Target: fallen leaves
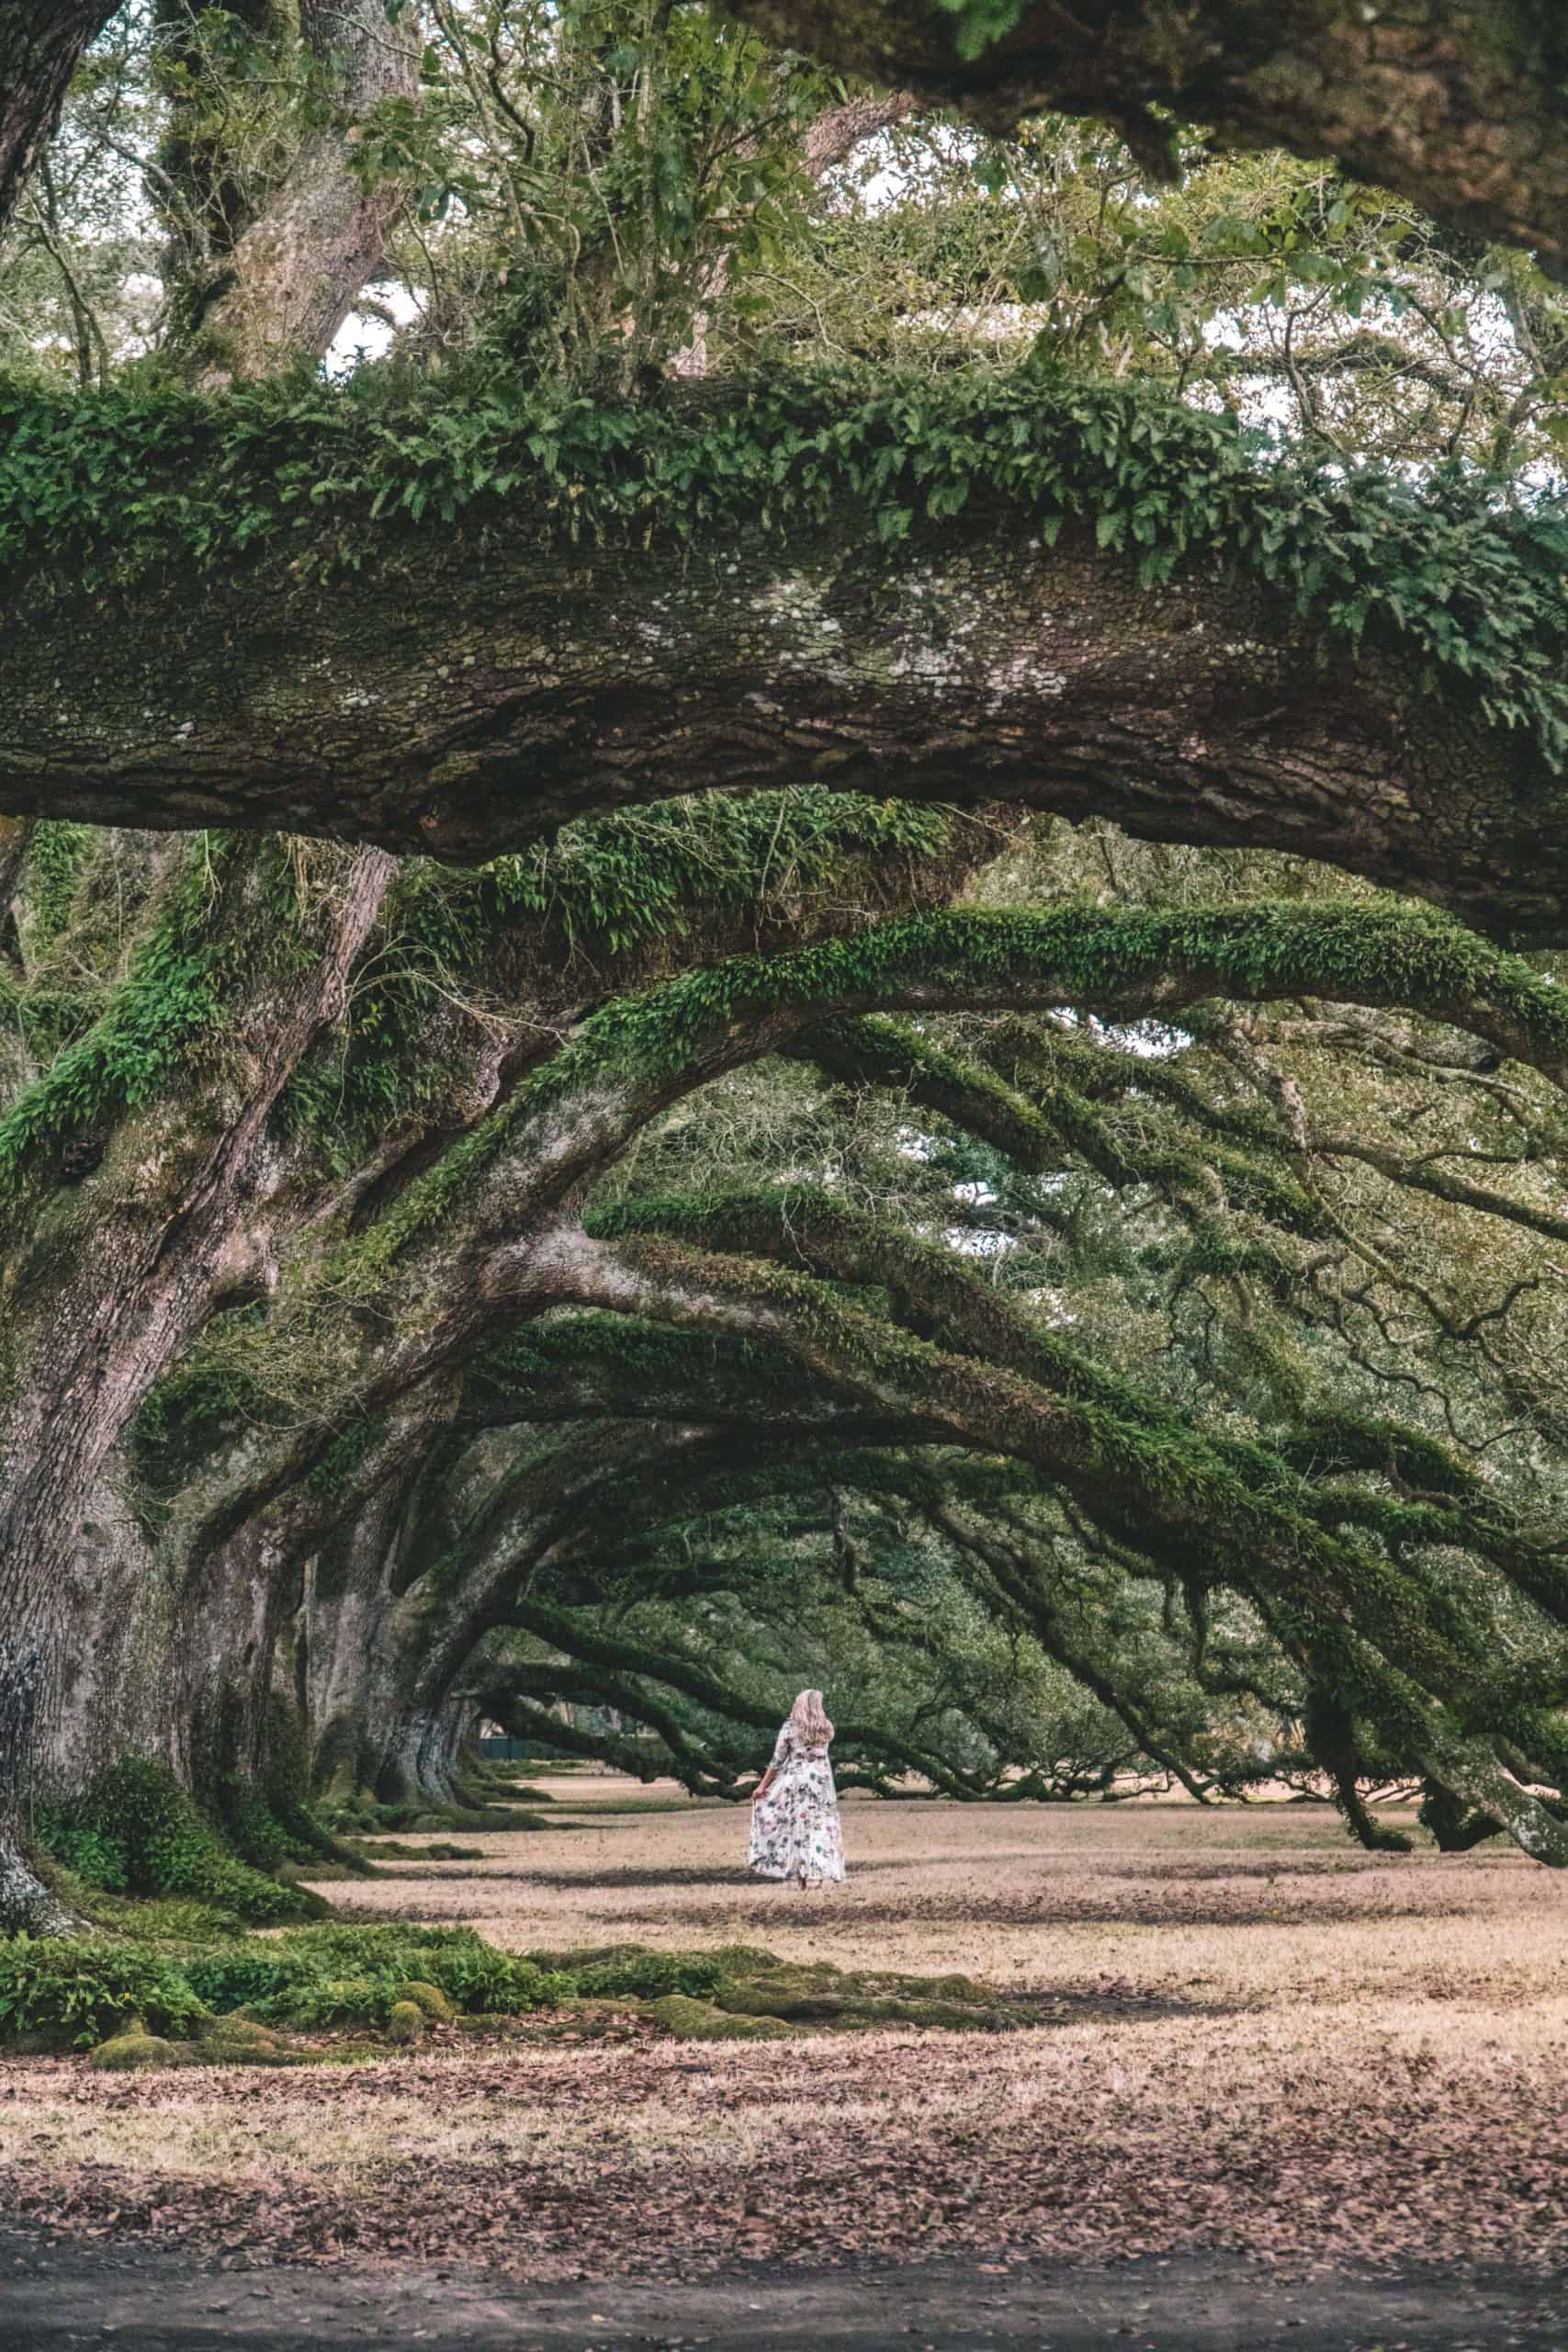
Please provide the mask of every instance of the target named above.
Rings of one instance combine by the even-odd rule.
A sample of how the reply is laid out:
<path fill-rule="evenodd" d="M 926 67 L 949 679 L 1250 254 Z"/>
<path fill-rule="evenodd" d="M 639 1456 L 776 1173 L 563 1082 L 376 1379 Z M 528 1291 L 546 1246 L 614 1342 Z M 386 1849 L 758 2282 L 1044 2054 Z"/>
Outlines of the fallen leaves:
<path fill-rule="evenodd" d="M 535 1874 L 517 1869 L 518 1840 L 487 1840 L 504 1876 L 366 1889 L 379 1909 L 438 1895 L 493 1931 L 502 1895 L 509 1944 L 559 1942 L 593 1918 L 624 1936 L 635 1907 L 668 1947 L 747 1937 L 807 1959 L 999 1976 L 1040 2023 L 994 2039 L 895 2030 L 692 2050 L 632 2011 L 437 2032 L 412 2056 L 342 2072 L 101 2077 L 62 2060 L 0 2067 L 0 2206 L 62 2229 L 220 2249 L 226 2261 L 472 2261 L 540 2278 L 626 2273 L 693 2277 L 724 2268 L 975 2249 L 1003 2277 L 997 2250 L 1068 2257 L 1235 2247 L 1283 2268 L 1411 2256 L 1549 2268 L 1568 2249 L 1568 1887 L 1508 1858 L 1394 1863 L 1356 1856 L 1303 1815 L 1083 1811 L 1023 1816 L 929 1805 L 846 1808 L 851 1843 L 869 1864 L 829 1905 L 751 1888 L 716 1873 L 728 1815 L 632 1816 Z M 570 1844 L 538 1833 L 526 1851 Z"/>

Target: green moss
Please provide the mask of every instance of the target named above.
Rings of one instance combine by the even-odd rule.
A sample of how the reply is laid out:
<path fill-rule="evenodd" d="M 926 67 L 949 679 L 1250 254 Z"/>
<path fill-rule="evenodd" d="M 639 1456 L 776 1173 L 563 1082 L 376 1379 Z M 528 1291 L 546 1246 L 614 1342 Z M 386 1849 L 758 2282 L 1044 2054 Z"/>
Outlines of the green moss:
<path fill-rule="evenodd" d="M 305 1481 L 306 1491 L 318 1498 L 329 1498 L 348 1481 L 385 1436 L 389 1424 L 387 1416 L 366 1414 L 357 1417 L 329 1443 Z"/>
<path fill-rule="evenodd" d="M 414 2006 L 427 2021 L 434 2024 L 449 2024 L 456 2018 L 457 2011 L 454 2004 L 437 1986 L 416 1979 L 406 1982 L 398 1988 L 398 2002 Z"/>
<path fill-rule="evenodd" d="M 264 1944 L 250 1942 L 194 1957 L 187 1964 L 188 1979 L 205 2006 L 220 2014 L 243 2007 L 266 2021 L 308 2028 L 358 2023 L 383 2027 L 396 2004 L 410 1997 L 413 1984 L 429 1988 L 455 2012 L 505 2014 L 548 2006 L 559 1991 L 573 1989 L 528 1960 L 500 1952 L 468 1929 L 422 1929 L 400 1925 L 382 1928 L 330 1927 L 299 1930 Z"/>
<path fill-rule="evenodd" d="M 887 858 L 936 858 L 953 837 L 945 810 L 811 788 L 735 798 L 714 794 L 579 820 L 536 849 L 467 873 L 412 860 L 400 873 L 384 920 L 388 948 L 374 985 L 354 991 L 345 1023 L 310 1054 L 290 1078 L 275 1115 L 284 1132 L 310 1142 L 337 1171 L 347 1172 L 389 1125 L 415 1117 L 442 1093 L 451 1074 L 431 1048 L 432 1020 L 448 1005 L 454 984 L 490 990 L 503 977 L 581 961 L 613 985 L 616 962 L 686 938 L 696 922 L 746 910 L 760 923 L 798 922 L 802 902 L 858 865 L 872 876 Z"/>
<path fill-rule="evenodd" d="M 481 1860 L 489 1859 L 486 1849 L 462 1846 L 449 1841 L 434 1841 L 423 1847 L 378 1837 L 374 1841 L 355 1840 L 355 1850 L 372 1864 L 390 1860 Z M 316 1875 L 328 1875 L 324 1866 Z"/>
<path fill-rule="evenodd" d="M 1032 2021 L 1031 2013 L 967 1977 L 924 1978 L 785 1962 L 768 1951 L 738 1945 L 703 1951 L 657 1951 L 632 1944 L 522 1956 L 501 1953 L 468 1929 L 418 1928 L 395 1922 L 384 1928 L 312 1928 L 211 1949 L 169 1948 L 100 1939 L 0 1943 L 0 2043 L 14 2047 L 26 2036 L 50 2047 L 154 2041 L 158 2049 L 116 2052 L 103 2065 L 304 2064 L 321 2055 L 292 2043 L 287 2033 L 360 2027 L 412 2046 L 430 2026 L 479 2021 L 547 2008 L 632 2004 L 688 2039 L 773 2039 L 793 2030 L 857 2030 L 891 2023 L 955 2030 L 992 2030 Z"/>
<path fill-rule="evenodd" d="M 233 2017 L 200 2020 L 193 2041 L 174 2041 L 151 2035 L 138 2026 L 105 2041 L 90 2053 L 89 2064 L 100 2072 L 160 2071 L 197 2066 L 289 2067 L 319 2062 L 322 2053 L 300 2050 L 280 2041 L 277 2036 L 259 2025 Z"/>
<path fill-rule="evenodd" d="M 641 1094 L 679 1073 L 700 1077 L 704 1061 L 740 1027 L 795 1008 L 806 1016 L 840 1004 L 883 1004 L 914 987 L 956 1008 L 1030 989 L 1039 1000 L 1107 1009 L 1143 1009 L 1156 990 L 1264 1001 L 1310 993 L 1355 1003 L 1397 1005 L 1470 1027 L 1551 1074 L 1568 1073 L 1568 1008 L 1562 992 L 1523 958 L 1506 954 L 1435 911 L 1285 901 L 1178 912 L 1065 908 L 1038 914 L 952 911 L 908 915 L 787 956 L 734 957 L 606 1004 L 491 1118 L 452 1148 L 365 1238 L 334 1259 L 330 1280 L 345 1289 L 372 1288 L 394 1259 L 469 1195 L 488 1167 L 575 1092 L 634 1083 Z"/>
<path fill-rule="evenodd" d="M 679 1994 L 670 1994 L 649 2004 L 649 2013 L 679 2039 L 704 2041 L 759 2041 L 786 2038 L 790 2029 L 781 2018 L 764 2016 L 733 2014 L 707 2001 Z"/>
<path fill-rule="evenodd" d="M 140 2030 L 131 2030 L 105 2041 L 90 2052 L 89 2064 L 95 2070 L 113 2073 L 167 2070 L 185 2063 L 185 2053 L 175 2044 Z"/>
<path fill-rule="evenodd" d="M 1021 2021 L 996 2000 L 946 1998 L 931 1989 L 884 1991 L 873 1981 L 863 1983 L 852 1978 L 827 1986 L 785 1973 L 731 1986 L 716 1996 L 717 2006 L 727 2013 L 845 2030 L 896 2024 L 953 2031 L 998 2031 L 1010 2030 Z"/>
<path fill-rule="evenodd" d="M 255 2021 L 233 2015 L 203 2018 L 197 2026 L 195 2038 L 206 2063 L 236 2062 L 270 2063 L 285 2053 L 276 2033 Z"/>
<path fill-rule="evenodd" d="M 85 1030 L 70 1037 L 0 1116 L 0 1199 L 26 1189 L 69 1137 L 96 1130 L 161 1097 L 183 1071 L 220 1067 L 224 1032 L 237 1006 L 267 982 L 310 961 L 313 949 L 287 850 L 277 838 L 209 831 L 190 836 L 177 876 L 159 899 L 156 913 L 138 941 L 125 978 L 102 997 L 102 1009 Z"/>
<path fill-rule="evenodd" d="M 176 1365 L 153 1385 L 141 1404 L 128 1434 L 135 1471 L 137 1498 L 143 1523 L 153 1529 L 168 1500 L 211 1450 L 238 1432 L 286 1425 L 287 1409 L 254 1375 L 234 1344 L 251 1341 L 258 1352 L 265 1347 L 266 1308 L 255 1303 L 221 1312 L 209 1322 L 200 1350 Z"/>
<path fill-rule="evenodd" d="M 167 894 L 158 918 L 137 948 L 130 975 L 87 1033 L 63 1049 L 0 1117 L 0 1196 L 17 1189 L 40 1155 L 113 1114 L 142 1106 L 163 1090 L 198 1038 L 217 1028 L 236 974 L 232 948 L 211 934 L 211 903 L 235 847 L 227 836 L 201 834 L 187 846 L 180 879 Z"/>
<path fill-rule="evenodd" d="M 570 1981 L 579 1996 L 596 1998 L 632 1996 L 655 1998 L 672 1993 L 700 1997 L 713 1994 L 727 1979 L 727 1965 L 719 1954 L 660 1951 L 634 1944 L 553 1952 L 534 1952 L 527 1956 L 536 1968 Z"/>

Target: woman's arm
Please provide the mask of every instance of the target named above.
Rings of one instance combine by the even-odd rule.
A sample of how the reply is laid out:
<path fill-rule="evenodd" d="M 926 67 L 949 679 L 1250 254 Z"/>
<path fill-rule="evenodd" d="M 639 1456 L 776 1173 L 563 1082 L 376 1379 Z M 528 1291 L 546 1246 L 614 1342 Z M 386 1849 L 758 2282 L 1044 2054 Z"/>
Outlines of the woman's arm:
<path fill-rule="evenodd" d="M 778 1772 L 788 1743 L 789 1724 L 787 1721 L 781 1727 L 775 1745 L 773 1756 L 752 1793 L 751 1800 L 753 1804 L 759 1801 L 772 1785 Z"/>

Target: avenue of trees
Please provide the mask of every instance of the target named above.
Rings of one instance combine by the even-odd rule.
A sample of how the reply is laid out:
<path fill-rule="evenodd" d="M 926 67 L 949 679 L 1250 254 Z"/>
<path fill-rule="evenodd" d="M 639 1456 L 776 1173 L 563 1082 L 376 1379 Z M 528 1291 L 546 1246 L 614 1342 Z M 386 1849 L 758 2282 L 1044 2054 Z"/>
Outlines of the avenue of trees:
<path fill-rule="evenodd" d="M 73 1867 L 276 1917 L 300 1900 L 278 1869 L 333 1857 L 333 1821 L 482 1802 L 479 1723 L 741 1794 L 799 1681 L 829 1685 L 846 1781 L 1022 1801 L 1165 1781 L 1207 1802 L 1284 1775 L 1329 1792 L 1363 1843 L 1388 1846 L 1372 1792 L 1414 1784 L 1445 1849 L 1504 1832 L 1538 1860 L 1568 1862 L 1568 570 L 1563 37 L 1542 7 L 1289 6 L 668 5 L 668 0 L 138 0 L 119 12 L 0 3 L 0 1928 L 68 1926 Z"/>

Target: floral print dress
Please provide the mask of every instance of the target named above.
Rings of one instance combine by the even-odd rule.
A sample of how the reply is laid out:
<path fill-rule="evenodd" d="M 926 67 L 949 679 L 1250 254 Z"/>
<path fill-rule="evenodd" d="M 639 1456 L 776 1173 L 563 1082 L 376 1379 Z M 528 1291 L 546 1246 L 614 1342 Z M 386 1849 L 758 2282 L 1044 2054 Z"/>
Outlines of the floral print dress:
<path fill-rule="evenodd" d="M 773 1761 L 774 1779 L 766 1794 L 752 1806 L 749 1867 L 756 1875 L 775 1880 L 795 1880 L 805 1885 L 843 1881 L 845 1871 L 836 1790 L 827 1747 L 807 1747 L 788 1719 L 780 1730 Z"/>

